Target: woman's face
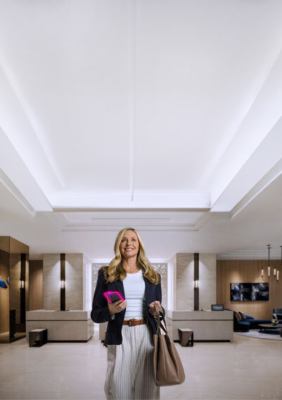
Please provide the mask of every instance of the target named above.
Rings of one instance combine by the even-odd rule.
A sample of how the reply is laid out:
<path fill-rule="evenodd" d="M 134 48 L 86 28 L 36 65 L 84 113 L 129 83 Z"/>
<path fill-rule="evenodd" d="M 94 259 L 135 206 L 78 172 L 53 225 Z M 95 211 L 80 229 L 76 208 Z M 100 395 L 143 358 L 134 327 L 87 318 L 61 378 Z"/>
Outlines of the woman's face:
<path fill-rule="evenodd" d="M 124 233 L 124 234 L 122 238 L 120 246 L 120 250 L 122 257 L 126 259 L 134 257 L 138 257 L 137 256 L 139 249 L 139 243 L 138 238 L 135 232 L 129 230 Z"/>

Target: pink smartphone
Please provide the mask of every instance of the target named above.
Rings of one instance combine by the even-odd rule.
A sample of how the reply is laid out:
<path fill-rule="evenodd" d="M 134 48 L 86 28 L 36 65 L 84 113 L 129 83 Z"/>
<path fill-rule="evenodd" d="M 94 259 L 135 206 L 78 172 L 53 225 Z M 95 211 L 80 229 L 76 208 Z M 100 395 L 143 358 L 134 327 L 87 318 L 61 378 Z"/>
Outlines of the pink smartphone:
<path fill-rule="evenodd" d="M 124 299 L 120 293 L 116 291 L 117 292 L 107 291 L 109 292 L 105 292 L 104 295 L 108 301 L 109 303 L 113 303 L 119 300 L 125 301 L 124 300 Z"/>

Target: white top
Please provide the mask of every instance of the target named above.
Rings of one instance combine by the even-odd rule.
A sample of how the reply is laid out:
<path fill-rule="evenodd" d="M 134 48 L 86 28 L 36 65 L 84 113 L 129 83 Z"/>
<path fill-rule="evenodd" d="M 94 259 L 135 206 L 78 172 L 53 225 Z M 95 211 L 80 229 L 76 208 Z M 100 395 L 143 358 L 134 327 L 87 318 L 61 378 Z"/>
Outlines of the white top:
<path fill-rule="evenodd" d="M 127 304 L 125 315 L 125 319 L 136 317 L 142 317 L 146 315 L 145 304 L 145 282 L 144 282 L 142 270 L 140 270 L 136 273 L 127 273 L 126 277 L 123 281 L 125 297 Z"/>

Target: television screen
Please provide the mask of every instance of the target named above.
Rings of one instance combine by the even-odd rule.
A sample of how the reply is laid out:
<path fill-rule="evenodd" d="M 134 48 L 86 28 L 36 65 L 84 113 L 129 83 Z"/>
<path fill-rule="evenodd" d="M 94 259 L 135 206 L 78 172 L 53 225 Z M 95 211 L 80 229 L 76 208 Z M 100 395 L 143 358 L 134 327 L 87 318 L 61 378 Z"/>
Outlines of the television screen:
<path fill-rule="evenodd" d="M 231 301 L 268 301 L 269 299 L 269 287 L 268 283 L 231 283 Z"/>

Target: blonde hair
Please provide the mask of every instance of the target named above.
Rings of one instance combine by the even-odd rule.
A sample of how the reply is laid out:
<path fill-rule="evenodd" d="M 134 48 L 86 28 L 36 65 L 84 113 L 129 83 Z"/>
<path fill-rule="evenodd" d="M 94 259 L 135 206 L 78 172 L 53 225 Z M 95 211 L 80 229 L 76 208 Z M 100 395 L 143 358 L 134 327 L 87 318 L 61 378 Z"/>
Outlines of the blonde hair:
<path fill-rule="evenodd" d="M 115 241 L 114 248 L 115 256 L 110 263 L 109 267 L 103 268 L 105 277 L 107 280 L 107 282 L 112 282 L 118 279 L 124 280 L 126 276 L 126 272 L 122 264 L 122 256 L 120 250 L 120 245 L 124 235 L 126 231 L 133 231 L 137 236 L 139 244 L 139 250 L 137 256 L 137 264 L 139 268 L 143 270 L 145 278 L 150 282 L 156 285 L 159 283 L 159 277 L 158 273 L 154 270 L 146 256 L 145 253 L 144 245 L 140 236 L 137 231 L 133 228 L 128 227 L 121 230 L 118 234 Z"/>

